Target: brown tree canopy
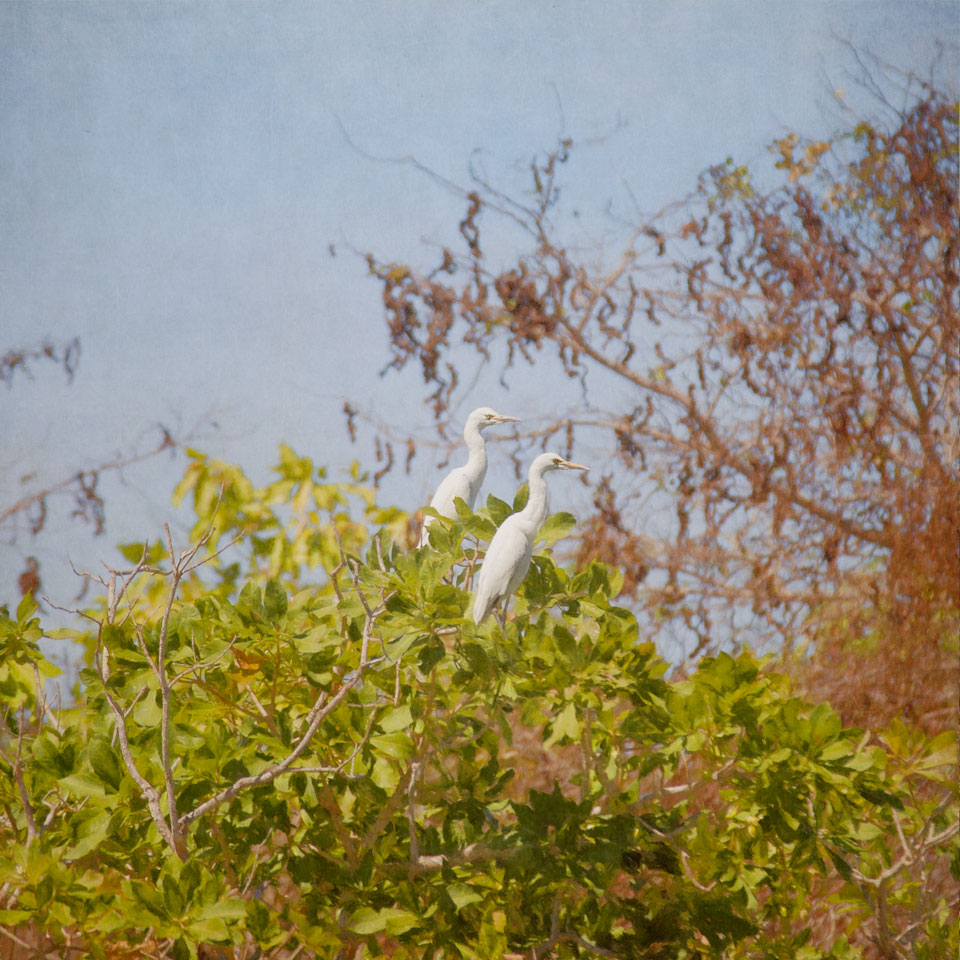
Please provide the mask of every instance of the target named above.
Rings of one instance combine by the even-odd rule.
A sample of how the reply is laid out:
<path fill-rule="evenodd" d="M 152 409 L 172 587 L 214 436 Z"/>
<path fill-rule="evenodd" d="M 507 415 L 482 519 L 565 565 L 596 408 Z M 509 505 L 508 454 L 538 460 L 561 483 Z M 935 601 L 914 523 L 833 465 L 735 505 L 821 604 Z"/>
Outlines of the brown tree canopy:
<path fill-rule="evenodd" d="M 572 419 L 544 410 L 537 431 L 516 441 L 524 462 L 531 446 L 562 443 L 570 454 L 599 428 L 610 442 L 611 467 L 595 489 L 596 514 L 580 527 L 577 559 L 600 558 L 622 566 L 646 634 L 680 638 L 687 657 L 729 641 L 779 648 L 814 640 L 820 645 L 821 684 L 833 683 L 852 644 L 888 646 L 901 657 L 921 654 L 928 674 L 890 697 L 925 723 L 953 722 L 958 594 L 958 511 L 960 444 L 958 433 L 958 105 L 943 92 L 922 83 L 912 102 L 823 142 L 790 135 L 774 143 L 778 183 L 761 191 L 746 168 L 728 161 L 705 172 L 693 196 L 651 218 L 639 218 L 613 260 L 560 239 L 556 224 L 563 209 L 557 179 L 571 147 L 569 140 L 533 167 L 532 201 L 520 202 L 478 179 L 459 229 L 463 242 L 446 250 L 434 271 L 367 258 L 381 285 L 396 369 L 419 365 L 438 421 L 463 390 L 457 370 L 465 343 L 509 379 L 516 364 L 540 364 L 552 353 L 584 392 L 586 412 Z M 485 254 L 482 238 L 486 219 L 505 216 L 526 230 L 529 247 L 514 262 L 495 268 Z M 903 683 L 884 670 L 877 683 Z"/>

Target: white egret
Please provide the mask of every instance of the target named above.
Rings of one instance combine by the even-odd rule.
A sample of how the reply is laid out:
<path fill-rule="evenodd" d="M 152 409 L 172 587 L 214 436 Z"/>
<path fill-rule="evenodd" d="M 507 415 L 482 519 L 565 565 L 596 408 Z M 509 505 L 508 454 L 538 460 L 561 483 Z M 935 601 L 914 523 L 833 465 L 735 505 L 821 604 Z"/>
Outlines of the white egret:
<path fill-rule="evenodd" d="M 482 431 L 491 425 L 518 421 L 516 417 L 499 414 L 489 407 L 481 407 L 474 410 L 467 419 L 463 434 L 469 453 L 467 462 L 462 466 L 455 468 L 443 479 L 429 505 L 442 516 L 456 520 L 457 515 L 454 501 L 458 496 L 472 509 L 476 497 L 485 476 L 487 465 L 486 449 Z M 435 518 L 425 515 L 418 545 L 423 547 L 428 541 L 428 528 Z"/>
<path fill-rule="evenodd" d="M 547 514 L 547 484 L 543 474 L 551 471 L 572 469 L 587 471 L 588 467 L 565 460 L 557 454 L 548 452 L 540 455 L 531 464 L 528 475 L 529 500 L 523 509 L 507 517 L 497 530 L 486 553 L 480 572 L 473 611 L 474 623 L 481 624 L 501 600 L 506 603 L 525 577 L 531 563 L 534 539 Z"/>

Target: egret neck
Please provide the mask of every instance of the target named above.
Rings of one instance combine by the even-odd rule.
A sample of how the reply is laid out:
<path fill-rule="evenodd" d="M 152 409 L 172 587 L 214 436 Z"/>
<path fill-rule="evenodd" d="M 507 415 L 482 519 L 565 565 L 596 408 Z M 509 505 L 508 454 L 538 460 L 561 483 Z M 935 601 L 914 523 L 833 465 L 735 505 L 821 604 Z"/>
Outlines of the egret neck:
<path fill-rule="evenodd" d="M 471 418 L 465 428 L 464 437 L 468 450 L 468 459 L 463 469 L 469 484 L 470 496 L 466 500 L 471 507 L 484 480 L 487 469 L 487 463 L 486 444 L 478 424 Z"/>
<path fill-rule="evenodd" d="M 547 464 L 539 464 L 535 462 L 528 473 L 528 500 L 523 509 L 516 514 L 515 522 L 525 535 L 531 538 L 535 537 L 547 515 L 548 509 L 548 486 L 544 476 Z"/>

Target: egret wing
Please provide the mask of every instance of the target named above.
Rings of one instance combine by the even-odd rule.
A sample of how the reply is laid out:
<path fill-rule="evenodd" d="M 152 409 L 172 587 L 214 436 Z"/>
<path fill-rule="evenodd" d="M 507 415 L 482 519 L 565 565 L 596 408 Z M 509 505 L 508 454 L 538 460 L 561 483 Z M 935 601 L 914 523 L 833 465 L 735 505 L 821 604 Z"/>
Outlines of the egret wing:
<path fill-rule="evenodd" d="M 455 499 L 460 496 L 472 509 L 473 501 L 473 490 L 463 468 L 457 468 L 450 472 L 440 485 L 431 501 L 430 506 L 443 516 L 456 519 L 457 515 L 454 503 Z"/>
<path fill-rule="evenodd" d="M 462 466 L 451 471 L 440 484 L 430 503 L 430 507 L 437 511 L 440 515 L 456 520 L 457 514 L 454 502 L 457 497 L 461 498 L 472 508 L 473 498 L 470 484 Z M 428 529 L 434 518 L 425 515 L 418 545 L 422 547 L 428 543 Z"/>
<path fill-rule="evenodd" d="M 487 551 L 480 572 L 474 609 L 474 619 L 478 624 L 485 619 L 499 600 L 510 593 L 514 584 L 520 584 L 530 564 L 530 547 L 528 539 L 516 523 L 512 523 L 513 517 L 508 517 L 497 531 Z"/>

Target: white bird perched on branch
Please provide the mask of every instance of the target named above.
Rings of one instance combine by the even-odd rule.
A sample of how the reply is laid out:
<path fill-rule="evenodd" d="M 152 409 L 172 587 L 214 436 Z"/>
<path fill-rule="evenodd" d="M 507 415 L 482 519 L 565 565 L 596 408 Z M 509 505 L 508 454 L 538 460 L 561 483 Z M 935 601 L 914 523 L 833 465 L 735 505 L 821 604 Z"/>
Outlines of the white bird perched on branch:
<path fill-rule="evenodd" d="M 469 453 L 467 463 L 454 469 L 445 477 L 430 502 L 430 506 L 442 516 L 455 520 L 457 516 L 454 500 L 459 497 L 472 509 L 487 469 L 487 458 L 482 431 L 492 425 L 507 422 L 516 422 L 518 418 L 500 414 L 488 407 L 481 407 L 474 410 L 467 419 L 463 434 Z M 425 515 L 418 545 L 423 547 L 428 541 L 428 528 L 435 518 Z"/>
<path fill-rule="evenodd" d="M 543 474 L 551 471 L 572 469 L 587 471 L 588 467 L 565 460 L 557 454 L 548 452 L 540 455 L 531 464 L 528 475 L 529 500 L 523 509 L 507 517 L 497 530 L 486 553 L 480 572 L 473 612 L 474 623 L 481 624 L 501 600 L 506 603 L 525 577 L 531 563 L 534 539 L 547 514 L 547 484 Z"/>

